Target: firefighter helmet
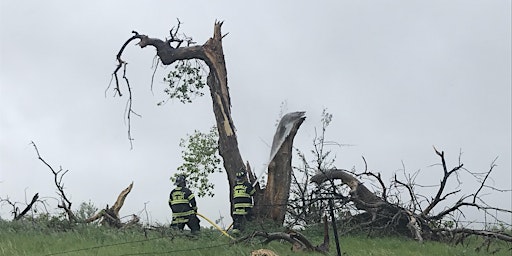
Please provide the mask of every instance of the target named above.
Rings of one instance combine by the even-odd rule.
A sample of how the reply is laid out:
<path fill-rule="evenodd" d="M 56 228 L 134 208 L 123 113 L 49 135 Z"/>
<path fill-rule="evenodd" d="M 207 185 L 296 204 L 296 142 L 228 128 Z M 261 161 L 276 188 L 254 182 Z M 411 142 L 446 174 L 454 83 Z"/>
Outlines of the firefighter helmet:
<path fill-rule="evenodd" d="M 185 185 L 186 181 L 186 177 L 183 175 L 179 175 L 176 177 L 175 184 L 176 185 Z"/>
<path fill-rule="evenodd" d="M 246 171 L 244 167 L 242 167 L 236 174 L 237 181 L 238 180 L 243 180 L 246 176 Z"/>

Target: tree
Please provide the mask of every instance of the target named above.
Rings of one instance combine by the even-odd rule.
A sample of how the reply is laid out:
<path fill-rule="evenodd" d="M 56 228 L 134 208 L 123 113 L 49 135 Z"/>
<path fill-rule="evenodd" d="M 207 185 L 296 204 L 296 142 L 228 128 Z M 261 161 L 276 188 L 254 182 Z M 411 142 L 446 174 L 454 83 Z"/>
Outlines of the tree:
<path fill-rule="evenodd" d="M 176 78 L 185 83 L 178 85 L 170 82 L 171 88 L 178 93 L 170 91 L 169 95 L 179 97 L 187 103 L 190 99 L 187 93 L 194 93 L 201 88 L 201 84 L 194 80 L 196 70 L 185 61 L 196 60 L 204 62 L 209 69 L 206 81 L 210 91 L 219 138 L 218 145 L 219 153 L 223 160 L 223 166 L 226 171 L 229 187 L 233 187 L 236 178 L 235 173 L 245 166 L 239 151 L 235 125 L 231 116 L 231 103 L 227 79 L 227 71 L 223 53 L 222 40 L 226 35 L 222 35 L 221 30 L 223 22 L 215 21 L 213 36 L 202 45 L 195 45 L 191 38 L 178 34 L 181 23 L 178 19 L 177 29 L 170 29 L 170 38 L 165 40 L 154 38 L 132 31 L 133 35 L 123 44 L 117 55 L 118 64 L 113 73 L 113 78 L 115 82 L 115 92 L 122 97 L 119 80 L 119 71 L 123 70 L 122 77 L 128 87 L 127 117 L 129 126 L 128 131 L 128 136 L 131 141 L 130 120 L 131 114 L 136 114 L 132 108 L 131 88 L 126 73 L 126 62 L 122 60 L 123 51 L 132 40 L 139 40 L 137 44 L 142 48 L 149 46 L 155 47 L 159 61 L 164 65 L 170 65 L 178 62 L 178 72 L 169 74 L 168 78 L 172 81 Z M 288 200 L 289 188 L 282 189 L 282 184 L 289 184 L 291 171 L 291 146 L 293 142 L 293 138 L 302 121 L 294 122 L 292 128 L 276 150 L 280 150 L 269 166 L 269 180 L 261 197 L 281 205 L 264 216 L 282 223 L 287 205 L 282 203 Z M 188 74 L 192 79 L 181 79 Z M 304 120 L 303 113 L 298 120 Z M 258 199 L 255 199 L 255 205 L 259 205 Z M 232 192 L 230 188 L 230 197 L 232 202 Z"/>

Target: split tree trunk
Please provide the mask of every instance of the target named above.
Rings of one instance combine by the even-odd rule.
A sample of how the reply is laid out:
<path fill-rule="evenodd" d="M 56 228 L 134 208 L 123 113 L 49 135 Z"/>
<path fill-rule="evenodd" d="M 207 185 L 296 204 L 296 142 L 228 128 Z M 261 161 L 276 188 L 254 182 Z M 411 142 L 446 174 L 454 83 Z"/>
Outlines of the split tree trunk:
<path fill-rule="evenodd" d="M 271 160 L 268 167 L 268 175 L 266 187 L 263 194 L 263 200 L 255 202 L 255 211 L 258 216 L 267 219 L 271 219 L 277 223 L 283 224 L 286 213 L 287 206 L 290 190 L 292 171 L 291 162 L 293 153 L 292 150 L 294 138 L 300 126 L 305 119 L 304 112 L 294 112 L 286 114 L 281 120 L 274 136 L 271 152 Z"/>
<path fill-rule="evenodd" d="M 231 115 L 231 105 L 227 80 L 227 73 L 222 44 L 223 36 L 221 32 L 222 22 L 215 22 L 213 37 L 201 46 L 193 46 L 179 47 L 182 41 L 172 38 L 166 41 L 146 36 L 134 31 L 134 35 L 124 43 L 117 55 L 118 65 L 114 72 L 114 76 L 117 86 L 116 90 L 120 93 L 117 72 L 126 64 L 120 57 L 129 42 L 136 39 L 140 40 L 139 44 L 141 48 L 152 46 L 156 49 L 157 55 L 165 66 L 180 60 L 198 59 L 204 61 L 210 69 L 207 80 L 213 104 L 213 110 L 219 135 L 219 152 L 223 160 L 223 164 L 226 172 L 230 190 L 231 211 L 233 207 L 232 199 L 233 195 L 232 189 L 236 180 L 236 171 L 245 166 L 239 151 L 235 127 Z M 282 223 L 286 210 L 286 204 L 288 199 L 291 176 L 291 149 L 296 131 L 304 119 L 297 122 L 276 156 L 269 167 L 269 180 L 264 196 L 265 204 L 274 205 L 268 215 L 263 216 L 265 219 L 269 217 Z M 171 42 L 180 42 L 176 48 L 171 46 Z M 260 197 L 255 197 L 255 206 L 258 202 Z M 127 83 L 127 79 L 123 76 Z"/>
<path fill-rule="evenodd" d="M 133 187 L 133 181 L 129 186 L 120 193 L 116 201 L 112 207 L 107 207 L 96 214 L 90 217 L 85 220 L 86 223 L 90 223 L 102 218 L 101 224 L 106 224 L 110 226 L 120 228 L 124 225 L 121 221 L 119 215 L 120 210 L 122 207 L 126 198 L 131 191 Z M 128 224 L 135 223 L 139 221 L 138 217 L 134 215 L 132 220 Z"/>

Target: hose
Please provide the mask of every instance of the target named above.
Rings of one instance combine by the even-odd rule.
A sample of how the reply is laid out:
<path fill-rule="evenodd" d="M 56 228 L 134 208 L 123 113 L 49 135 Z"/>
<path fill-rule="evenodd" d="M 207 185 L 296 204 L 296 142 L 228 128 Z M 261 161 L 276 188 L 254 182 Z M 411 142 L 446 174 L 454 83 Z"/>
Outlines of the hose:
<path fill-rule="evenodd" d="M 228 237 L 233 240 L 237 240 L 235 238 L 231 236 L 225 231 L 209 219 L 203 215 L 197 212 L 196 211 L 196 215 L 199 216 L 207 221 L 213 226 L 217 229 L 224 235 Z"/>

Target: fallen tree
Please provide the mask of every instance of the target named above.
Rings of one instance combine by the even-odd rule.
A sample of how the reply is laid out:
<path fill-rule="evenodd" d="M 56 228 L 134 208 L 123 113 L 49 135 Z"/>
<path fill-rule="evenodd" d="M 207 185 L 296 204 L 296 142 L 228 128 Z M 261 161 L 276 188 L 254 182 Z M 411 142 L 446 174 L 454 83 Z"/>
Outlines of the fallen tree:
<path fill-rule="evenodd" d="M 443 171 L 443 176 L 434 197 L 430 199 L 426 196 L 420 194 L 415 191 L 415 183 L 414 178 L 408 178 L 405 182 L 400 180 L 395 176 L 391 187 L 398 188 L 405 188 L 410 198 L 408 202 L 397 201 L 398 196 L 393 196 L 394 201 L 390 200 L 389 192 L 381 178 L 380 173 L 370 172 L 365 168 L 364 172 L 359 174 L 341 169 L 333 169 L 322 171 L 311 178 L 311 182 L 315 183 L 320 186 L 328 186 L 334 184 L 335 179 L 341 181 L 342 186 L 350 188 L 347 195 L 337 195 L 342 198 L 347 198 L 355 208 L 354 214 L 343 221 L 355 223 L 354 227 L 346 232 L 356 229 L 372 231 L 379 230 L 396 233 L 408 236 L 420 241 L 425 239 L 442 241 L 455 240 L 458 235 L 475 235 L 508 242 L 512 242 L 512 234 L 498 230 L 479 230 L 463 227 L 455 218 L 454 213 L 464 213 L 464 207 L 475 208 L 486 213 L 500 223 L 511 225 L 500 221 L 496 213 L 512 214 L 512 210 L 488 206 L 480 196 L 483 189 L 490 187 L 485 184 L 496 165 L 492 163 L 490 169 L 481 176 L 481 185 L 473 192 L 468 195 L 461 196 L 454 205 L 444 207 L 439 211 L 435 211 L 447 198 L 458 194 L 462 190 L 446 191 L 447 182 L 454 176 L 458 176 L 464 165 L 460 163 L 451 169 L 447 167 L 444 153 L 434 148 L 435 152 L 440 158 Z M 377 194 L 371 191 L 358 177 L 372 177 L 380 187 L 381 193 Z M 454 219 L 455 228 L 448 228 L 442 223 Z M 333 191 L 329 186 L 328 191 Z M 475 176 L 478 174 L 470 173 Z"/>

